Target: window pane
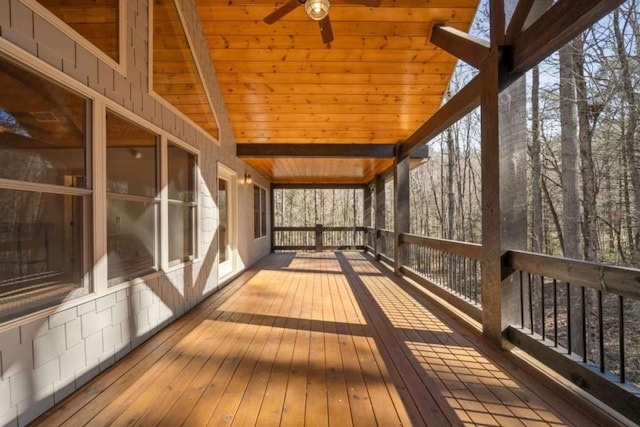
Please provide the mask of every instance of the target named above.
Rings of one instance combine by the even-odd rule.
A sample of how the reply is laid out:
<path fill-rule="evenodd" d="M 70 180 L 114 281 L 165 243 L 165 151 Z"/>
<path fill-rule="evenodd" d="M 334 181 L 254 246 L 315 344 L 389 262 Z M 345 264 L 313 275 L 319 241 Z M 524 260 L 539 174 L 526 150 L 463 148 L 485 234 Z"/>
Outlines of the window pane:
<path fill-rule="evenodd" d="M 157 196 L 157 152 L 156 148 L 157 140 L 156 135 L 112 113 L 107 112 L 107 191 L 114 193 L 153 197 Z"/>
<path fill-rule="evenodd" d="M 196 156 L 185 151 L 173 145 L 168 145 L 168 195 L 169 199 L 190 202 L 195 201 L 195 176 Z"/>
<path fill-rule="evenodd" d="M 153 202 L 144 202 L 115 199 L 108 199 L 107 219 L 108 273 L 109 279 L 118 278 L 128 279 L 154 269 L 155 265 L 156 243 L 156 216 L 157 204 Z"/>
<path fill-rule="evenodd" d="M 37 0 L 47 9 L 105 53 L 115 61 L 119 61 L 119 51 L 118 47 L 119 35 L 119 0 L 101 0 L 98 2 L 86 2 L 86 5 L 79 6 L 84 2 L 66 2 L 58 0 Z M 90 5 L 94 7 L 86 7 Z"/>
<path fill-rule="evenodd" d="M 260 189 L 261 195 L 261 236 L 266 236 L 267 229 L 266 222 L 267 214 L 266 216 L 267 211 L 266 206 L 266 192 L 264 189 Z"/>
<path fill-rule="evenodd" d="M 253 187 L 254 197 L 254 238 L 258 238 L 261 236 L 260 223 L 260 188 L 256 186 Z"/>
<path fill-rule="evenodd" d="M 83 210 L 89 199 L 82 196 L 59 195 L 36 192 L 0 189 L 0 308 L 1 318 L 27 305 L 32 309 L 46 303 L 57 303 L 66 297 L 69 292 L 82 287 L 82 281 L 85 271 L 83 252 Z"/>
<path fill-rule="evenodd" d="M 89 101 L 49 81 L 32 74 L 0 58 L 0 178 L 50 184 L 85 187 L 86 165 L 87 115 Z"/>
<path fill-rule="evenodd" d="M 169 240 L 169 260 L 172 261 L 188 259 L 194 255 L 194 227 L 195 207 L 181 205 L 169 204 L 168 208 Z"/>
<path fill-rule="evenodd" d="M 228 222 L 228 202 L 227 183 L 224 179 L 219 179 L 218 196 L 219 220 L 219 263 L 225 262 L 228 258 L 227 253 L 229 249 Z"/>

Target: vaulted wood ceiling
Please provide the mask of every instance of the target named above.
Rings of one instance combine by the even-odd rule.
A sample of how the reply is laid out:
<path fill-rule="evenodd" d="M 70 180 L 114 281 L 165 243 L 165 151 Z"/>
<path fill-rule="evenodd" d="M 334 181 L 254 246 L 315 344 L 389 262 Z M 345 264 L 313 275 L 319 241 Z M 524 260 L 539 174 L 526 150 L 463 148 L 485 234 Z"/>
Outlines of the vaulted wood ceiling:
<path fill-rule="evenodd" d="M 434 24 L 445 24 L 466 32 L 475 14 L 478 0 L 380 0 L 380 7 L 370 7 L 351 3 L 347 0 L 333 0 L 330 13 L 335 40 L 329 44 L 323 44 L 317 23 L 308 18 L 302 5 L 271 26 L 262 21 L 265 17 L 284 4 L 286 0 L 196 0 L 198 9 L 236 139 L 239 144 L 395 144 L 403 141 L 438 109 L 455 65 L 455 58 L 429 43 Z M 173 0 L 154 0 L 153 89 L 206 130 L 217 137 L 217 128 Z M 276 183 L 366 183 L 393 164 L 391 158 L 331 158 L 331 150 L 324 150 L 322 158 L 294 157 L 244 157 L 245 161 Z M 113 29 L 117 20 L 117 1 L 100 0 L 83 15 L 79 0 L 43 0 L 48 8 L 116 59 L 117 32 L 101 38 L 91 38 L 95 17 L 102 13 L 105 28 Z"/>
<path fill-rule="evenodd" d="M 433 25 L 440 22 L 467 32 L 476 11 L 478 0 L 382 0 L 378 8 L 352 4 L 344 0 L 333 0 L 329 14 L 335 39 L 331 44 L 323 44 L 317 23 L 308 18 L 302 5 L 273 25 L 264 24 L 263 18 L 282 5 L 284 0 L 198 0 L 197 4 L 237 143 L 312 143 L 361 144 L 402 142 L 439 107 L 455 64 L 455 58 L 428 42 Z M 268 159 L 246 158 L 246 162 L 276 182 L 365 182 L 391 165 L 388 159 L 351 159 L 338 162 L 333 159 Z"/>

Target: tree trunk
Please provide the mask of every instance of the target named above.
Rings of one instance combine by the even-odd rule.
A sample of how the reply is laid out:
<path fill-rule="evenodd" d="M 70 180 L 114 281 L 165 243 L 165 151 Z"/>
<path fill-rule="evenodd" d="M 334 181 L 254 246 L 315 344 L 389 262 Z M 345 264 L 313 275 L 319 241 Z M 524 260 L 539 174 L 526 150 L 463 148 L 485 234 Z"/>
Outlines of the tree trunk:
<path fill-rule="evenodd" d="M 587 88 L 584 73 L 584 58 L 583 35 L 578 35 L 573 42 L 573 67 L 576 89 L 576 99 L 578 115 L 580 158 L 580 169 L 582 180 L 583 216 L 583 243 L 584 259 L 592 261 L 597 260 L 597 249 L 598 244 L 597 235 L 596 185 L 595 170 L 592 149 L 593 130 L 602 106 L 594 104 L 590 106 L 587 101 Z"/>
<path fill-rule="evenodd" d="M 636 152 L 634 145 L 635 135 L 637 124 L 637 115 L 638 115 L 633 84 L 629 67 L 629 58 L 624 46 L 624 37 L 620 29 L 619 20 L 619 10 L 614 10 L 613 24 L 616 43 L 616 49 L 621 69 L 621 79 L 623 84 L 624 100 L 627 105 L 627 127 L 623 142 L 633 194 L 633 213 L 635 218 L 640 217 L 640 160 Z M 640 266 L 640 227 L 637 227 L 634 232 L 634 241 L 633 252 L 631 258 L 634 266 Z"/>
<path fill-rule="evenodd" d="M 560 49 L 560 117 L 561 123 L 562 163 L 563 215 L 564 257 L 579 259 L 580 255 L 579 249 L 580 235 L 580 208 L 578 194 L 577 153 L 576 140 L 576 126 L 574 114 L 575 94 L 575 87 L 573 71 L 573 45 L 569 43 Z M 581 293 L 572 292 L 570 304 L 572 308 L 571 319 L 571 351 L 578 354 L 583 350 L 586 343 L 582 337 L 582 324 L 584 320 L 580 310 L 580 304 L 584 302 Z"/>
<path fill-rule="evenodd" d="M 540 118 L 539 95 L 539 67 L 535 66 L 532 73 L 532 93 L 531 97 L 532 119 L 532 138 L 531 151 L 532 173 L 532 246 L 534 252 L 542 253 L 543 224 L 542 219 L 542 197 L 541 178 L 542 180 L 541 167 Z"/>
<path fill-rule="evenodd" d="M 445 237 L 452 240 L 455 240 L 455 216 L 456 206 L 454 186 L 454 160 L 455 142 L 453 136 L 452 128 L 450 126 L 447 130 L 447 156 L 448 160 L 447 169 L 447 201 L 448 205 L 447 220 L 447 234 Z"/>
<path fill-rule="evenodd" d="M 563 211 L 564 257 L 579 259 L 580 210 L 577 185 L 578 179 L 576 164 L 577 152 L 575 132 L 576 128 L 574 113 L 574 106 L 575 90 L 572 69 L 572 46 L 568 44 L 561 48 L 559 56 L 560 80 L 560 118 L 561 124 L 562 168 Z"/>

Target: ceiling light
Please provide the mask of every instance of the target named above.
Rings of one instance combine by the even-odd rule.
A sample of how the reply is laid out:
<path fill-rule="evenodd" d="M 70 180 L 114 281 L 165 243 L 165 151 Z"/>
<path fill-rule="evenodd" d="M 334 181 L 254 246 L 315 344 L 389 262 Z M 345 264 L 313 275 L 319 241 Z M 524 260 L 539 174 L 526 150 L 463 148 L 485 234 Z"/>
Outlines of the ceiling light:
<path fill-rule="evenodd" d="M 328 14 L 330 6 L 329 0 L 306 0 L 304 5 L 307 15 L 312 19 L 318 21 L 324 19 Z"/>

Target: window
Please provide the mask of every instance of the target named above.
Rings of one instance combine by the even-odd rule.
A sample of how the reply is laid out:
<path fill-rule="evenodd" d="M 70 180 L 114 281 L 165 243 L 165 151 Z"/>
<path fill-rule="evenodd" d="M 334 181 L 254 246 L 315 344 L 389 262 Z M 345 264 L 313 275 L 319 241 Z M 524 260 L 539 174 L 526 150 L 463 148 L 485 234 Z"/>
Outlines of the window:
<path fill-rule="evenodd" d="M 87 292 L 90 263 L 88 252 L 90 221 L 91 193 L 89 180 L 88 141 L 90 133 L 91 102 L 83 97 L 0 58 L 0 321 L 53 305 Z"/>
<path fill-rule="evenodd" d="M 72 28 L 78 33 L 115 61 L 119 63 L 119 47 L 120 41 L 119 37 L 120 13 L 120 0 L 100 0 L 99 4 L 92 2 L 91 7 L 83 2 L 66 2 L 58 0 L 37 0 L 41 5 L 63 22 Z"/>
<path fill-rule="evenodd" d="M 266 219 L 266 190 L 258 186 L 254 185 L 254 238 L 259 238 L 265 236 L 267 232 Z"/>
<path fill-rule="evenodd" d="M 107 229 L 108 275 L 110 285 L 149 273 L 158 269 L 158 218 L 159 212 L 158 183 L 158 136 L 108 111 L 106 118 L 107 138 Z"/>
<path fill-rule="evenodd" d="M 169 264 L 174 265 L 187 260 L 193 259 L 195 255 L 195 230 L 197 206 L 196 199 L 196 156 L 169 142 L 168 149 L 168 222 Z"/>

